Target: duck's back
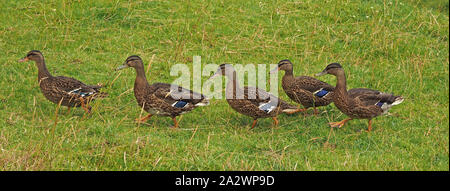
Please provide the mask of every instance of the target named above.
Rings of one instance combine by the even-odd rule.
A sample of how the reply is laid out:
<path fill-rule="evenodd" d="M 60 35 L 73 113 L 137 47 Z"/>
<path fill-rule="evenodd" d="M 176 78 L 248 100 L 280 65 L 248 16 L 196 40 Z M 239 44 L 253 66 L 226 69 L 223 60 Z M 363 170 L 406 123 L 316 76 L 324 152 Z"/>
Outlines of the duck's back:
<path fill-rule="evenodd" d="M 322 88 L 332 91 L 334 88 L 334 87 L 325 82 L 309 76 L 299 76 L 295 78 L 295 83 L 299 85 L 297 86 L 302 89 L 306 90 L 310 92 L 314 92 Z"/>
<path fill-rule="evenodd" d="M 245 86 L 237 92 L 235 96 L 231 97 L 227 97 L 227 101 L 232 108 L 236 111 L 240 113 L 251 117 L 255 119 L 257 118 L 274 117 L 276 116 L 285 109 L 296 109 L 296 107 L 291 105 L 287 103 L 275 96 L 261 89 L 254 87 Z"/>
<path fill-rule="evenodd" d="M 80 81 L 73 78 L 63 76 L 59 76 L 55 77 L 51 76 L 50 77 L 46 77 L 39 79 L 40 88 L 43 94 L 46 98 L 52 102 L 58 104 L 61 100 L 61 105 L 66 106 L 79 106 L 80 103 L 79 98 L 86 98 L 99 92 L 101 86 L 90 86 L 86 85 Z"/>
<path fill-rule="evenodd" d="M 298 103 L 302 104 L 305 108 L 316 106 L 322 106 L 327 105 L 332 102 L 332 98 L 331 94 L 334 89 L 334 87 L 324 82 L 309 76 L 300 76 L 296 77 L 291 77 L 283 78 L 282 86 L 289 98 Z"/>
<path fill-rule="evenodd" d="M 394 105 L 400 104 L 403 100 L 402 96 L 396 96 L 392 94 L 382 92 L 375 90 L 364 88 L 356 88 L 348 91 L 348 95 L 352 102 L 351 102 L 353 109 L 350 113 L 356 118 L 372 118 L 380 115 L 385 113 Z"/>
<path fill-rule="evenodd" d="M 208 104 L 206 97 L 204 95 L 194 92 L 193 91 L 179 86 L 165 83 L 154 83 L 154 84 L 142 87 L 135 87 L 135 96 L 140 107 L 144 106 L 144 110 L 150 113 L 155 114 L 166 116 L 177 116 L 183 113 L 189 112 L 196 107 L 206 105 Z"/>

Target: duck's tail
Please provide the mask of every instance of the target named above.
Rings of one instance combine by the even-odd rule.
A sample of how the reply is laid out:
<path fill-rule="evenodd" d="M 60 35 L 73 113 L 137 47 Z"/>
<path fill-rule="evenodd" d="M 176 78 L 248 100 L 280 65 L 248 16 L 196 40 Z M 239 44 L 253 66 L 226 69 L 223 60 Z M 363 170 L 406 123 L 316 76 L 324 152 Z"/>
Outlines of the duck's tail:
<path fill-rule="evenodd" d="M 397 105 L 403 102 L 404 100 L 405 99 L 401 96 L 396 96 L 396 97 L 393 103 L 391 104 L 392 106 Z"/>
<path fill-rule="evenodd" d="M 100 83 L 96 84 L 98 85 L 91 85 L 90 87 L 95 90 L 96 93 L 95 93 L 93 97 L 95 98 L 93 99 L 100 98 L 104 98 L 108 96 L 108 93 L 104 92 L 100 92 L 100 89 L 104 87 L 104 85 Z"/>
<path fill-rule="evenodd" d="M 104 92 L 98 92 L 93 96 L 96 98 L 104 98 L 108 96 L 108 93 Z"/>
<path fill-rule="evenodd" d="M 203 97 L 205 98 L 200 101 L 200 102 L 195 104 L 195 106 L 205 106 L 209 105 L 209 99 L 207 97 Z"/>
<path fill-rule="evenodd" d="M 401 96 L 395 96 L 391 94 L 381 94 L 385 96 L 383 99 L 376 103 L 376 105 L 380 106 L 383 111 L 383 114 L 386 114 L 390 108 L 403 102 L 404 100 L 405 99 Z"/>

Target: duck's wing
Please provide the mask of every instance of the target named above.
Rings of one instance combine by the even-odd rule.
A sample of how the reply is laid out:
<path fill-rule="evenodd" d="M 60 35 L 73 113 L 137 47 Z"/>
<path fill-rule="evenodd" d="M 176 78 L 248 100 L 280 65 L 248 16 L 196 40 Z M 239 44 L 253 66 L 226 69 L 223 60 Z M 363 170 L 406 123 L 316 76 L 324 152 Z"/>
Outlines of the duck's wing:
<path fill-rule="evenodd" d="M 383 93 L 377 90 L 374 90 L 366 88 L 355 88 L 347 91 L 348 95 L 352 98 L 356 98 L 355 97 L 364 95 L 367 96 L 375 96 L 380 94 Z"/>
<path fill-rule="evenodd" d="M 151 85 L 151 90 L 157 98 L 164 101 L 172 107 L 179 108 L 184 108 L 190 105 L 197 106 L 204 106 L 209 104 L 207 97 L 204 95 L 182 87 L 177 85 L 164 83 L 156 83 Z"/>
<path fill-rule="evenodd" d="M 296 87 L 293 88 L 306 90 L 312 93 L 317 96 L 322 97 L 331 92 L 334 90 L 334 87 L 325 82 L 322 81 L 312 77 L 306 76 L 300 76 L 295 78 L 295 83 L 291 83 Z"/>
<path fill-rule="evenodd" d="M 273 95 L 261 89 L 254 87 L 250 87 L 246 86 L 245 88 L 244 86 L 244 98 L 251 104 L 259 108 L 259 109 L 268 113 L 279 107 L 282 111 L 289 110 L 297 109 L 297 107 L 289 104 L 288 103 Z"/>
<path fill-rule="evenodd" d="M 356 88 L 348 91 L 348 95 L 356 101 L 358 105 L 365 106 L 370 106 L 374 105 L 378 106 L 384 110 L 382 111 L 387 111 L 388 109 L 394 105 L 400 104 L 403 100 L 404 99 L 400 96 L 396 96 L 392 94 L 381 92 L 377 90 L 375 90 L 364 88 Z"/>
<path fill-rule="evenodd" d="M 81 98 L 92 96 L 98 93 L 101 87 L 102 86 L 91 86 L 87 85 L 76 79 L 68 77 L 62 76 L 57 76 L 59 77 L 55 77 L 52 81 L 52 88 L 53 88 L 57 91 L 68 94 L 72 96 L 79 97 L 83 97 Z"/>

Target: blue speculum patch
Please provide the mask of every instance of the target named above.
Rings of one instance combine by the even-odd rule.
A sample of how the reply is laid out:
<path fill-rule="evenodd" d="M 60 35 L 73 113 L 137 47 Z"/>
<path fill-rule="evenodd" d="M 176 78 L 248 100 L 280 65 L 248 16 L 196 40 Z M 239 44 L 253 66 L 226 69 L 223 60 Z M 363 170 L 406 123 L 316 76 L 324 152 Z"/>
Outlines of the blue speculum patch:
<path fill-rule="evenodd" d="M 174 106 L 174 107 L 181 108 L 185 107 L 187 104 L 187 102 L 183 101 L 179 101 L 175 103 Z"/>
<path fill-rule="evenodd" d="M 267 103 L 265 104 L 260 106 L 259 108 L 267 113 L 268 113 L 273 110 L 273 106 L 269 103 Z"/>
<path fill-rule="evenodd" d="M 83 92 L 82 93 L 80 89 L 73 91 L 72 93 L 81 95 L 83 97 L 91 94 L 89 93 Z"/>
<path fill-rule="evenodd" d="M 328 91 L 324 90 L 321 90 L 315 94 L 316 96 L 321 97 L 326 96 L 324 95 L 328 94 Z"/>
<path fill-rule="evenodd" d="M 378 105 L 376 106 L 383 107 L 381 106 L 385 103 L 381 102 L 379 102 L 375 104 Z"/>

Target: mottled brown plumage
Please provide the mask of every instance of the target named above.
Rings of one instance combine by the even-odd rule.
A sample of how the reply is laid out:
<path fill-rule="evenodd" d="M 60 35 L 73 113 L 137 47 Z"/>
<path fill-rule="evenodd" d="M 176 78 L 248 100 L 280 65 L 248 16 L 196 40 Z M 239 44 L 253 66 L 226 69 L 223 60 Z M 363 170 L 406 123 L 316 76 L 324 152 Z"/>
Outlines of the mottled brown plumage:
<path fill-rule="evenodd" d="M 272 117 L 276 125 L 278 124 L 277 115 L 283 112 L 290 112 L 298 108 L 291 105 L 271 94 L 255 87 L 250 87 L 246 86 L 242 88 L 239 85 L 236 73 L 232 65 L 226 64 L 222 64 L 214 75 L 209 78 L 211 79 L 220 75 L 226 76 L 228 81 L 226 87 L 225 93 L 228 104 L 236 111 L 244 115 L 251 116 L 254 120 L 252 127 L 253 129 L 256 124 L 257 119 L 262 118 Z"/>
<path fill-rule="evenodd" d="M 147 82 L 142 59 L 138 56 L 129 56 L 123 65 L 118 68 L 118 70 L 130 67 L 135 68 L 137 74 L 134 86 L 134 94 L 139 106 L 150 114 L 145 117 L 137 120 L 143 122 L 149 119 L 153 115 L 168 116 L 172 118 L 174 122 L 174 127 L 178 127 L 178 123 L 176 121 L 176 117 L 182 114 L 190 111 L 199 106 L 209 105 L 208 99 L 203 95 L 181 87 L 176 85 L 163 83 L 155 83 L 151 85 Z"/>
<path fill-rule="evenodd" d="M 293 64 L 288 60 L 281 60 L 278 64 L 276 68 L 271 71 L 272 73 L 280 70 L 284 70 L 285 74 L 282 79 L 282 85 L 283 89 L 288 96 L 290 98 L 294 101 L 301 104 L 306 109 L 312 107 L 316 108 L 317 107 L 329 105 L 332 101 L 332 96 L 334 87 L 324 82 L 309 76 L 301 76 L 295 77 L 293 74 Z"/>
<path fill-rule="evenodd" d="M 22 58 L 19 62 L 31 61 L 35 61 L 38 68 L 38 81 L 41 91 L 46 98 L 52 102 L 56 104 L 61 104 L 62 106 L 73 107 L 82 107 L 86 112 L 90 112 L 89 102 L 99 97 L 103 97 L 107 95 L 106 93 L 100 92 L 101 86 L 99 85 L 86 85 L 78 80 L 69 77 L 61 76 L 56 77 L 51 75 L 47 70 L 43 54 L 39 51 L 33 50 L 28 52 L 26 57 Z"/>
<path fill-rule="evenodd" d="M 369 121 L 368 131 L 371 131 L 371 119 L 381 115 L 387 113 L 392 106 L 400 104 L 404 99 L 400 96 L 395 96 L 391 94 L 380 92 L 380 91 L 363 88 L 358 88 L 347 91 L 346 82 L 346 77 L 343 69 L 340 64 L 336 63 L 332 63 L 325 68 L 321 73 L 317 74 L 319 76 L 326 74 L 330 74 L 337 77 L 337 84 L 334 90 L 333 99 L 334 103 L 338 109 L 351 118 L 349 118 L 339 122 L 329 123 L 333 127 L 341 127 L 348 121 L 354 119 L 368 119 Z"/>

